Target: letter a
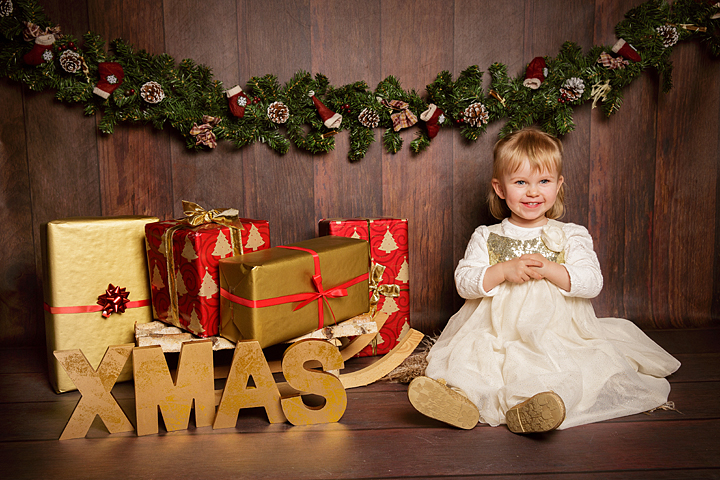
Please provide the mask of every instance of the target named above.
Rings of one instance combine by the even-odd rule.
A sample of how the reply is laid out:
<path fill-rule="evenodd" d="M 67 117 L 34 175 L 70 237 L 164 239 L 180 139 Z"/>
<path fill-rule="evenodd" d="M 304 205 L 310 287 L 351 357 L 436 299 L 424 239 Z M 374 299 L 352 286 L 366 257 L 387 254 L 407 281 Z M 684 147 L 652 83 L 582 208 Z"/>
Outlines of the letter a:
<path fill-rule="evenodd" d="M 213 429 L 235 427 L 240 409 L 258 407 L 264 407 L 270 423 L 281 423 L 287 421 L 280 405 L 280 394 L 274 380 L 259 343 L 253 340 L 238 341 L 235 351 L 231 367 L 213 426 Z M 250 376 L 254 381 L 255 387 L 247 387 Z"/>
<path fill-rule="evenodd" d="M 196 427 L 211 426 L 215 411 L 214 381 L 212 341 L 208 339 L 183 343 L 178 363 L 176 379 L 171 376 L 162 350 L 160 346 L 136 347 L 133 351 L 133 367 L 134 371 L 137 423 L 137 434 L 140 436 L 158 432 L 158 406 L 160 408 L 167 431 L 187 429 L 191 408 L 194 402 Z"/>
<path fill-rule="evenodd" d="M 133 431 L 134 427 L 117 403 L 111 392 L 116 381 L 132 351 L 132 345 L 109 346 L 96 371 L 90 364 L 81 350 L 54 351 L 53 353 L 82 395 L 67 424 L 60 437 L 61 440 L 85 437 L 96 416 L 99 415 L 110 433 Z"/>
<path fill-rule="evenodd" d="M 326 403 L 320 407 L 311 407 L 304 404 L 300 393 L 281 399 L 282 408 L 289 422 L 295 425 L 305 425 L 336 422 L 343 416 L 347 405 L 347 398 L 345 390 L 340 380 L 334 375 L 330 373 L 306 368 L 305 363 L 311 360 L 316 360 L 320 362 L 323 370 L 337 370 L 342 369 L 344 365 L 342 357 L 337 347 L 323 340 L 316 339 L 300 340 L 292 345 L 284 353 L 282 365 L 284 375 L 289 385 L 305 394 L 314 394 L 324 397 Z"/>

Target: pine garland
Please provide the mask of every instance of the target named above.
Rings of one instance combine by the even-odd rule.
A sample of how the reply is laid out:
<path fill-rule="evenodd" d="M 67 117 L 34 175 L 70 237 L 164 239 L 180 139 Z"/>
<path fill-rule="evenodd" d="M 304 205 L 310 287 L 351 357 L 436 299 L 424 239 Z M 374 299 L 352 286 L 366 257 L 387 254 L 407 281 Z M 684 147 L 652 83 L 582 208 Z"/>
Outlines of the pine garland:
<path fill-rule="evenodd" d="M 43 32 L 56 28 L 35 0 L 16 0 L 11 11 L 0 17 L 0 76 L 25 84 L 34 91 L 53 89 L 59 101 L 84 104 L 85 115 L 101 114 L 98 128 L 109 135 L 119 123 L 148 123 L 161 130 L 167 123 L 182 134 L 189 149 L 214 148 L 214 144 L 198 142 L 194 129 L 210 118 L 216 120 L 207 126 L 217 140 L 231 141 L 238 148 L 260 141 L 282 155 L 288 151 L 291 142 L 299 149 L 318 155 L 334 149 L 334 135 L 348 129 L 350 140 L 349 161 L 361 160 L 375 140 L 374 128 L 383 128 L 382 143 L 388 152 L 397 153 L 404 145 L 399 130 L 393 128 L 392 112 L 386 102 L 401 100 L 417 118 L 433 103 L 443 112 L 441 128 L 458 128 L 462 136 L 472 142 L 481 136 L 490 122 L 506 119 L 499 136 L 532 124 L 560 137 L 574 129 L 573 108 L 591 100 L 608 116 L 617 112 L 622 104 L 624 87 L 650 67 L 658 72 L 665 92 L 672 88 L 672 64 L 669 58 L 674 44 L 693 39 L 705 44 L 713 56 L 720 56 L 720 3 L 677 0 L 671 5 L 664 0 L 651 0 L 627 12 L 615 29 L 615 34 L 636 49 L 642 60 L 626 62 L 615 69 L 598 62 L 602 55 L 620 62 L 609 46 L 595 46 L 586 54 L 573 42 L 564 43 L 556 57 L 544 57 L 548 73 L 537 90 L 523 86 L 524 72 L 512 79 L 503 63 L 493 63 L 489 68 L 491 82 L 487 92 L 482 87 L 482 73 L 476 64 L 467 68 L 454 81 L 451 74 L 443 70 L 427 88 L 425 100 L 415 90 L 405 91 L 396 77 L 388 76 L 372 91 L 364 80 L 335 88 L 324 75 L 299 71 L 282 87 L 274 75 L 250 78 L 244 91 L 249 100 L 242 118 L 231 115 L 223 84 L 214 78 L 210 69 L 187 58 L 178 64 L 167 54 L 153 56 L 118 39 L 110 43 L 107 53 L 103 39 L 91 32 L 85 33 L 82 49 L 72 35 L 58 33 L 52 48 L 53 58 L 38 65 L 27 65 L 22 59 L 35 45 L 22 36 L 28 22 Z M 98 64 L 117 61 L 124 71 L 123 83 L 106 99 L 92 92 L 99 79 Z M 310 96 L 315 95 L 332 111 L 343 115 L 341 126 L 333 129 L 325 126 Z M 412 128 L 419 129 L 409 147 L 417 154 L 428 148 L 432 140 L 421 119 Z M 57 60 L 67 49 L 79 54 L 84 68 L 68 74 Z M 146 100 L 148 82 L 156 82 L 164 95 L 156 104 Z M 289 114 L 283 124 L 269 113 L 270 105 L 285 105 Z M 376 118 L 376 126 L 368 121 Z"/>

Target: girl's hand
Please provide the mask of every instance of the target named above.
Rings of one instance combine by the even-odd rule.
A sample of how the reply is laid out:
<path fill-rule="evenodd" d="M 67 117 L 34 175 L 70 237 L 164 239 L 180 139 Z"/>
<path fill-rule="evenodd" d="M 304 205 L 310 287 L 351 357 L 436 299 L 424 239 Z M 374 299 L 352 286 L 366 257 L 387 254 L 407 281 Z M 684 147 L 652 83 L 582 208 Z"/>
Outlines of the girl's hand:
<path fill-rule="evenodd" d="M 513 283 L 523 283 L 532 279 L 538 280 L 544 278 L 542 271 L 544 265 L 543 261 L 535 257 L 545 258 L 538 254 L 532 255 L 525 255 L 502 263 L 497 265 L 502 265 L 503 269 L 503 274 L 504 280 Z"/>
<path fill-rule="evenodd" d="M 541 278 L 546 278 L 548 271 L 548 265 L 555 263 L 548 260 L 542 255 L 538 253 L 532 254 L 525 254 L 518 258 L 520 259 L 529 261 L 533 261 L 536 263 L 532 267 L 534 271 L 540 274 Z"/>
<path fill-rule="evenodd" d="M 571 283 L 569 274 L 563 265 L 553 262 L 547 259 L 540 254 L 527 254 L 518 258 L 528 261 L 533 261 L 540 265 L 530 267 L 544 279 L 546 279 L 560 288 L 566 291 L 570 291 Z"/>
<path fill-rule="evenodd" d="M 544 277 L 536 270 L 542 267 L 542 263 L 532 258 L 524 258 L 520 257 L 504 262 L 495 264 L 486 270 L 482 286 L 484 291 L 488 292 L 497 286 L 507 281 L 514 283 L 523 283 L 532 279 L 540 279 Z"/>

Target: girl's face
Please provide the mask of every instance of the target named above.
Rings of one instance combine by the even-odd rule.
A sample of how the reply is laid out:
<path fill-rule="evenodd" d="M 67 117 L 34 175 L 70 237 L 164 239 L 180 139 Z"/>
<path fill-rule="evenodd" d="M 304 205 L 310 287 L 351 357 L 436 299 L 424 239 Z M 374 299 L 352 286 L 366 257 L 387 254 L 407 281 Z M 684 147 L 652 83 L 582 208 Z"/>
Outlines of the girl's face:
<path fill-rule="evenodd" d="M 537 171 L 530 167 L 529 163 L 526 159 L 517 171 L 504 174 L 501 179 L 492 178 L 492 186 L 498 196 L 505 201 L 511 212 L 510 222 L 518 226 L 530 228 L 545 225 L 547 221 L 546 213 L 551 209 L 555 202 L 560 188 L 563 182 L 563 177 L 558 175 L 557 171 Z"/>

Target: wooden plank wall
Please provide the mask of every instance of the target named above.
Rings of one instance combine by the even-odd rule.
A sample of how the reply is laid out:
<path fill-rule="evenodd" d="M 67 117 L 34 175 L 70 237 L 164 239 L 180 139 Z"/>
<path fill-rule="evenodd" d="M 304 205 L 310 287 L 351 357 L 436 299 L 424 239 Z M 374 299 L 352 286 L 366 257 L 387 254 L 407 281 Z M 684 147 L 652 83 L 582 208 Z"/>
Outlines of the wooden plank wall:
<path fill-rule="evenodd" d="M 393 156 L 382 151 L 379 130 L 366 158 L 353 165 L 346 160 L 348 133 L 337 136 L 335 152 L 315 157 L 293 149 L 283 157 L 258 144 L 238 151 L 223 143 L 213 152 L 189 153 L 173 131 L 121 125 L 112 136 L 99 134 L 95 119 L 82 116 L 82 108 L 57 103 L 50 92 L 37 93 L 3 80 L 0 87 L 0 181 L 3 248 L 0 252 L 0 346 L 44 343 L 41 309 L 41 224 L 57 218 L 82 215 L 152 214 L 163 218 L 180 217 L 182 198 L 210 207 L 237 207 L 244 216 L 269 219 L 275 246 L 314 237 L 319 218 L 339 216 L 396 216 L 410 219 L 412 326 L 426 332 L 439 331 L 462 302 L 454 291 L 453 271 L 475 226 L 492 221 L 484 204 L 490 178 L 491 150 L 501 125 L 496 123 L 474 144 L 462 140 L 458 132 L 442 131 L 427 152 L 414 156 L 407 147 L 414 132 L 404 131 L 405 149 Z M 167 52 L 178 61 L 187 57 L 208 65 L 228 88 L 256 75 L 275 74 L 284 83 L 299 69 L 326 74 L 334 86 L 364 79 L 371 87 L 390 74 L 420 92 L 444 68 L 456 74 L 476 63 L 484 71 L 495 60 L 506 64 L 513 75 L 536 55 L 556 55 L 563 41 L 571 39 L 587 50 L 593 44 L 611 45 L 616 40 L 613 28 L 639 0 L 565 0 L 546 3 L 538 0 L 437 1 L 368 0 L 344 2 L 325 0 L 206 0 L 200 8 L 193 0 L 41 0 L 49 16 L 76 37 L 91 29 L 108 40 L 118 37 L 152 53 Z M 594 301 L 598 315 L 630 318 L 645 328 L 706 326 L 720 322 L 720 144 L 720 63 L 696 43 L 679 45 L 673 53 L 675 86 L 669 94 L 660 93 L 656 76 L 650 72 L 627 88 L 622 110 L 608 120 L 587 104 L 575 111 L 576 131 L 566 136 L 566 180 L 570 188 L 566 220 L 589 226 L 606 276 L 604 292 Z"/>

